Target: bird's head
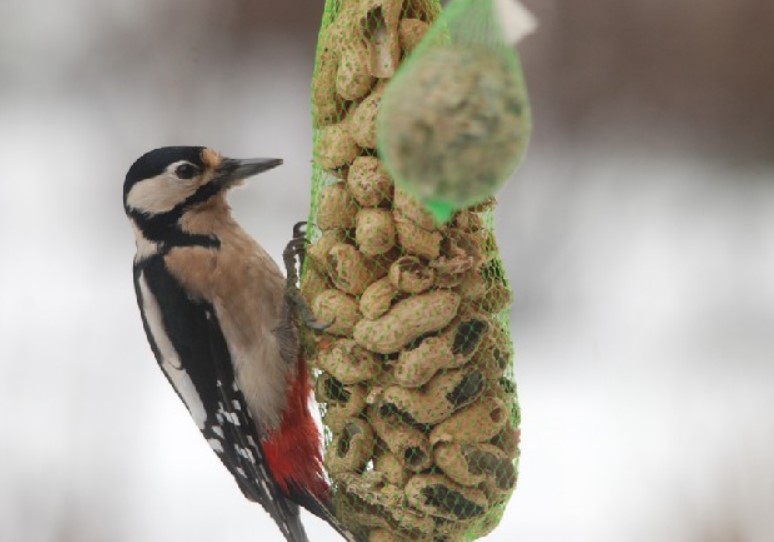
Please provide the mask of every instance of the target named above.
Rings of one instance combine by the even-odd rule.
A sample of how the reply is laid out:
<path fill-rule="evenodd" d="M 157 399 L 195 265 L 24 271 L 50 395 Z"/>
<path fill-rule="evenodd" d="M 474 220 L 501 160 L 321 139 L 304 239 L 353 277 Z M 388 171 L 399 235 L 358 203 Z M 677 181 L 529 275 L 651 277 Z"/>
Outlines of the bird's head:
<path fill-rule="evenodd" d="M 239 184 L 246 178 L 283 164 L 281 159 L 248 159 L 244 160 L 225 158 L 215 151 L 206 147 L 182 146 L 159 148 L 146 153 L 134 162 L 126 175 L 123 191 L 123 200 L 125 212 L 138 230 L 150 241 L 163 241 L 170 233 L 179 229 L 180 220 L 188 210 L 219 197 L 228 189 Z"/>

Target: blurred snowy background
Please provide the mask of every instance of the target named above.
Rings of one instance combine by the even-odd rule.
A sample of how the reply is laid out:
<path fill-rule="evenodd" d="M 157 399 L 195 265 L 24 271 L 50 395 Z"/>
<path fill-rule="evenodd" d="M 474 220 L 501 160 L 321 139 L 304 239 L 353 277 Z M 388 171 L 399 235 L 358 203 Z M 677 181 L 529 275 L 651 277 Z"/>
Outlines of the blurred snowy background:
<path fill-rule="evenodd" d="M 774 540 L 774 52 L 774 4 L 770 0 L 526 1 L 542 20 L 541 30 L 522 45 L 537 127 L 526 163 L 502 193 L 496 220 L 501 249 L 516 295 L 512 321 L 524 422 L 520 484 L 501 525 L 487 540 L 539 542 L 761 542 Z M 294 222 L 307 215 L 311 151 L 308 88 L 322 0 L 67 0 L 44 3 L 4 0 L 0 5 L 0 487 L 0 542 L 246 541 L 280 539 L 264 512 L 245 502 L 158 371 L 142 332 L 131 284 L 132 236 L 121 209 L 121 187 L 126 169 L 143 151 L 165 144 L 206 144 L 234 157 L 279 156 L 287 164 L 231 196 L 237 217 L 277 258 Z M 327 526 L 308 520 L 312 542 L 337 539 Z"/>

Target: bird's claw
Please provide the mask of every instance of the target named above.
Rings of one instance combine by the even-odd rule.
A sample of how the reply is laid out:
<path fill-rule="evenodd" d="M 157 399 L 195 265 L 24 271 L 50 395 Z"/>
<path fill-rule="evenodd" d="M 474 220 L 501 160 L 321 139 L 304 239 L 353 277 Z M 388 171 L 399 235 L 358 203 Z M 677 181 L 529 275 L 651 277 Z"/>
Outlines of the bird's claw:
<path fill-rule="evenodd" d="M 303 326 L 318 332 L 323 331 L 332 325 L 334 322 L 326 323 L 320 322 L 314 315 L 298 289 L 294 284 L 287 284 L 285 292 L 285 296 L 287 305 L 290 309 L 291 314 L 304 325 Z"/>
<path fill-rule="evenodd" d="M 283 252 L 283 259 L 286 270 L 286 289 L 285 296 L 292 313 L 301 321 L 304 326 L 316 331 L 322 331 L 328 328 L 332 323 L 322 323 L 317 320 L 298 289 L 299 273 L 303 267 L 307 244 L 305 228 L 307 222 L 297 222 L 293 228 L 293 237 L 286 246 Z"/>
<path fill-rule="evenodd" d="M 293 227 L 293 240 L 300 237 L 305 238 L 306 236 L 306 231 L 307 221 L 301 221 L 296 223 Z"/>
<path fill-rule="evenodd" d="M 335 317 L 333 321 L 325 323 L 318 321 L 314 316 L 310 314 L 310 318 L 304 320 L 304 325 L 308 328 L 314 330 L 312 331 L 320 332 L 324 331 L 330 327 L 335 321 Z"/>
<path fill-rule="evenodd" d="M 299 274 L 304 264 L 307 243 L 305 228 L 306 222 L 297 222 L 293 228 L 293 236 L 286 246 L 283 252 L 283 259 L 286 270 L 288 284 L 297 285 Z"/>

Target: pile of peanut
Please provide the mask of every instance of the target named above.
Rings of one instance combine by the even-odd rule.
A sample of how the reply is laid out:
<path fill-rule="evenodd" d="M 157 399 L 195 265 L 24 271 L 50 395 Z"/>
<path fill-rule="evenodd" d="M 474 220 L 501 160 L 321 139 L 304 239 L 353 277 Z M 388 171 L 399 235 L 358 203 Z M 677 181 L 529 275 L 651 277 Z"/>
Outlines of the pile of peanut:
<path fill-rule="evenodd" d="M 484 221 L 494 202 L 459 211 L 448 224 L 438 225 L 416 200 L 395 187 L 375 153 L 375 119 L 381 92 L 405 54 L 414 47 L 440 8 L 438 0 L 327 0 L 337 7 L 321 35 L 313 88 L 316 225 L 321 233 L 309 246 L 302 276 L 302 293 L 318 321 L 330 324 L 320 335 L 305 334 L 306 356 L 315 371 L 315 395 L 323 411 L 323 423 L 331 433 L 324 460 L 334 486 L 337 514 L 352 530 L 367 536 L 371 542 L 398 540 L 454 541 L 482 536 L 495 527 L 516 482 L 515 462 L 518 455 L 518 412 L 514 386 L 508 372 L 513 354 L 507 329 L 499 317 L 512 302 L 490 226 Z"/>

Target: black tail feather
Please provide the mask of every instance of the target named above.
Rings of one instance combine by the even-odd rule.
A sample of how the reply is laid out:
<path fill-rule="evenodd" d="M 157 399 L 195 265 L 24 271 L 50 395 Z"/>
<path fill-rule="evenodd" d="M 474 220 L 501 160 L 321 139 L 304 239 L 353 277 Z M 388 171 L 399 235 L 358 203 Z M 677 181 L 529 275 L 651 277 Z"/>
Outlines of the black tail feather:
<path fill-rule="evenodd" d="M 352 532 L 343 525 L 335 516 L 333 504 L 329 498 L 320 498 L 292 484 L 288 486 L 289 492 L 288 497 L 295 503 L 304 508 L 314 515 L 325 521 L 330 525 L 349 542 L 366 542 L 366 539 Z"/>

